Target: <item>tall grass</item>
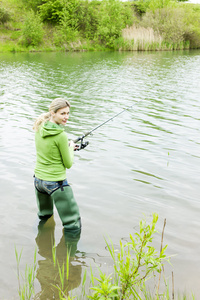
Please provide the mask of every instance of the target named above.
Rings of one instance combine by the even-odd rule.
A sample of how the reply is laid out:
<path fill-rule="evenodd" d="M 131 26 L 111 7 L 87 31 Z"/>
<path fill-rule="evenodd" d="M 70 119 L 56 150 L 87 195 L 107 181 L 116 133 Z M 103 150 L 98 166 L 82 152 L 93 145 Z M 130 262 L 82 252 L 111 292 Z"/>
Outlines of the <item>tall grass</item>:
<path fill-rule="evenodd" d="M 122 30 L 122 36 L 125 41 L 129 41 L 130 49 L 124 49 L 127 50 L 135 50 L 133 51 L 142 50 L 160 50 L 162 47 L 163 40 L 159 33 L 154 31 L 153 28 L 150 28 L 138 27 L 134 25 L 130 27 L 126 27 L 126 28 Z"/>
<path fill-rule="evenodd" d="M 35 248 L 33 265 L 26 265 L 25 271 L 23 275 L 21 271 L 20 270 L 20 264 L 22 253 L 22 249 L 20 253 L 19 254 L 15 246 L 15 253 L 17 265 L 17 273 L 18 285 L 18 289 L 19 299 L 22 300 L 28 300 L 33 299 L 35 293 L 34 288 L 34 283 L 36 276 L 36 271 L 37 267 L 36 258 L 37 248 L 36 250 Z"/>
<path fill-rule="evenodd" d="M 182 40 L 177 42 L 169 41 L 165 41 L 158 31 L 156 31 L 152 28 L 148 27 L 147 28 L 143 27 L 138 27 L 134 25 L 133 26 L 122 29 L 122 34 L 123 40 L 121 40 L 117 46 L 119 50 L 138 51 L 149 51 L 172 50 L 189 49 L 189 45 L 190 45 L 189 41 L 184 41 Z"/>

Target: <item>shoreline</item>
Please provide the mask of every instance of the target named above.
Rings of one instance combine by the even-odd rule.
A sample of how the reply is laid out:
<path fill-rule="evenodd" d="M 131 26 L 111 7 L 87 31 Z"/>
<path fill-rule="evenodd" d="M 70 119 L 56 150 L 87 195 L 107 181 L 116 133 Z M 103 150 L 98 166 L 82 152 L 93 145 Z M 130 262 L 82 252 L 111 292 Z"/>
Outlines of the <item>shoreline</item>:
<path fill-rule="evenodd" d="M 32 52 L 67 52 L 126 51 L 171 51 L 193 49 L 200 49 L 200 8 L 200 4 L 196 4 L 187 2 L 173 2 L 172 6 L 160 7 L 145 6 L 138 1 L 128 2 L 120 2 L 116 0 L 111 0 L 107 2 L 103 0 L 98 4 L 93 0 L 87 3 L 81 0 L 79 10 L 70 16 L 68 11 L 65 17 L 59 15 L 57 11 L 48 12 L 44 4 L 31 8 L 31 1 L 27 1 L 26 6 L 22 0 L 2 0 L 0 6 L 0 53 L 19 52 L 27 53 Z M 53 19 L 56 12 L 58 14 L 57 19 Z M 84 19 L 81 14 L 86 13 Z"/>

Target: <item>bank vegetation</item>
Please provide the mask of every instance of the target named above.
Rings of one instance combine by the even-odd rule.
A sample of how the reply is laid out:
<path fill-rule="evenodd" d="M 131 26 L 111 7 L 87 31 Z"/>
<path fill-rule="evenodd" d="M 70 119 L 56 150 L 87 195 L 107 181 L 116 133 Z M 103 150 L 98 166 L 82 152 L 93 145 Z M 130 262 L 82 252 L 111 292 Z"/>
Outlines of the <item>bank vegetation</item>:
<path fill-rule="evenodd" d="M 142 0 L 122 2 L 117 0 L 9 0 L 0 0 L 0 52 L 41 51 L 88 51 L 111 50 L 141 51 L 146 50 L 162 50 L 195 49 L 200 48 L 200 5 L 183 2 L 178 2 L 174 0 Z"/>

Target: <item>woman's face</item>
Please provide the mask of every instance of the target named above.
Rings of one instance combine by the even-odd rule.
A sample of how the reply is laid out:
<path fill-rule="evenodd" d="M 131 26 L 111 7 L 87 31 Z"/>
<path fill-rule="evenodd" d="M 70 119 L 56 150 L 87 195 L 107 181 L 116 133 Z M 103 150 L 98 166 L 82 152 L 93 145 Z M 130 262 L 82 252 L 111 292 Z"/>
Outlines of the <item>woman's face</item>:
<path fill-rule="evenodd" d="M 66 125 L 67 121 L 69 117 L 69 113 L 70 111 L 69 107 L 65 107 L 60 109 L 55 113 L 56 112 L 51 112 L 51 120 L 49 120 L 59 125 L 62 124 L 62 125 Z"/>

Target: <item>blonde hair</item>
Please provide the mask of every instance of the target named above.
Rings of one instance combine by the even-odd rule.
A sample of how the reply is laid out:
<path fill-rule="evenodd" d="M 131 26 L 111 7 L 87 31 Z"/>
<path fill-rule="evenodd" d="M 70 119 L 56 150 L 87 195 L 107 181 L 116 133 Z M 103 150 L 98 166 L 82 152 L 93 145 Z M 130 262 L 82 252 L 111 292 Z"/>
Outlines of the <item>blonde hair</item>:
<path fill-rule="evenodd" d="M 33 129 L 36 131 L 38 131 L 39 127 L 47 121 L 50 120 L 51 115 L 51 111 L 53 111 L 55 113 L 60 109 L 66 107 L 70 107 L 70 105 L 69 101 L 63 98 L 55 98 L 51 103 L 49 108 L 49 112 L 41 114 L 36 120 L 34 123 Z"/>

